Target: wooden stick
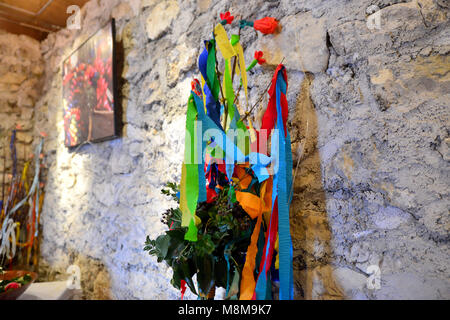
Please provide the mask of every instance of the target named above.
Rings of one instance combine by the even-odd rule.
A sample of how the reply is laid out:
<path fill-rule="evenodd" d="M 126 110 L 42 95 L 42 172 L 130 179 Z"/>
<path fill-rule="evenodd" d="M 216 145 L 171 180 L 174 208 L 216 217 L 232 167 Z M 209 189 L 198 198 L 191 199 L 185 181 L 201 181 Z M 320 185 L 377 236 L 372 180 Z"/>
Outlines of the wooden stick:
<path fill-rule="evenodd" d="M 269 83 L 260 96 L 255 104 L 251 107 L 249 111 L 247 111 L 245 115 L 242 119 L 243 122 L 250 114 L 258 104 L 263 98 L 272 83 L 272 78 Z M 280 63 L 281 64 L 282 64 L 285 58 L 283 56 L 283 58 Z"/>
<path fill-rule="evenodd" d="M 249 111 L 247 111 L 242 119 L 242 121 L 243 121 L 247 118 L 257 105 L 262 99 L 267 92 L 272 82 L 272 80 L 271 80 L 260 96 L 256 103 L 251 107 Z"/>
<path fill-rule="evenodd" d="M 2 193 L 3 209 L 5 206 L 5 185 L 6 167 L 6 146 L 4 146 L 3 153 L 3 169 L 2 186 Z"/>
<path fill-rule="evenodd" d="M 233 102 L 233 104 L 235 104 L 240 94 L 240 91 L 242 87 L 242 84 L 240 84 L 240 85 L 236 94 L 235 93 L 235 98 Z"/>

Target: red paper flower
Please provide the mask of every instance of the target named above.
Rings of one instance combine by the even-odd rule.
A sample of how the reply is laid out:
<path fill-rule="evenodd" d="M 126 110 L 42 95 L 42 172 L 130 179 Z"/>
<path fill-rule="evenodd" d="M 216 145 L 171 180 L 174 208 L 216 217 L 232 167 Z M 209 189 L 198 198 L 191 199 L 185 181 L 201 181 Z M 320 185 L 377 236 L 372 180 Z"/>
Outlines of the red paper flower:
<path fill-rule="evenodd" d="M 278 25 L 278 21 L 275 18 L 271 17 L 267 17 L 254 21 L 253 28 L 265 34 L 270 34 L 274 33 Z"/>
<path fill-rule="evenodd" d="M 261 51 L 256 51 L 255 50 L 254 57 L 260 65 L 266 62 L 266 60 L 262 58 L 263 56 L 263 52 Z"/>
<path fill-rule="evenodd" d="M 10 289 L 16 289 L 20 287 L 21 285 L 19 283 L 13 282 L 8 283 L 5 287 L 5 291 L 8 291 Z"/>
<path fill-rule="evenodd" d="M 226 24 L 231 24 L 234 19 L 234 16 L 231 16 L 230 12 L 228 11 L 224 13 L 220 13 L 220 18 L 222 21 L 226 21 L 225 25 Z"/>

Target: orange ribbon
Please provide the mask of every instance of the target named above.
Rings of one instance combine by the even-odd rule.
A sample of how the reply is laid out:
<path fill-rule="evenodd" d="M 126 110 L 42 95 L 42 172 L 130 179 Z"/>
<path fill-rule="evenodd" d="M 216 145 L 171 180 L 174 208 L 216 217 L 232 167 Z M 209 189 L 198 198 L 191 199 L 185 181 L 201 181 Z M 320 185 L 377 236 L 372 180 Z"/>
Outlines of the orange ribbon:
<path fill-rule="evenodd" d="M 257 249 L 257 244 L 260 232 L 263 213 L 271 211 L 273 179 L 270 178 L 263 182 L 261 189 L 261 197 L 257 197 L 257 196 L 247 192 L 242 192 L 236 191 L 236 198 L 242 207 L 253 219 L 257 217 L 257 221 L 251 237 L 251 242 L 247 250 L 246 259 L 242 272 L 242 278 L 240 286 L 240 300 L 251 300 L 253 296 L 256 284 L 254 277 L 255 261 L 258 248 Z"/>

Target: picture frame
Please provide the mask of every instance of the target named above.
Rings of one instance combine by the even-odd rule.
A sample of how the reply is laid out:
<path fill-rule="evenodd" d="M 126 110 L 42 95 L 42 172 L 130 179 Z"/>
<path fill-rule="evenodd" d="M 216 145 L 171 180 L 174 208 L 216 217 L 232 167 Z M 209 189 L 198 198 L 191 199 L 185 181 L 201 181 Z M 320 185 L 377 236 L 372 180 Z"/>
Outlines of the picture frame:
<path fill-rule="evenodd" d="M 115 31 L 115 20 L 111 19 L 84 42 L 62 62 L 62 94 L 64 125 L 64 143 L 66 147 L 73 148 L 88 142 L 99 142 L 114 139 L 119 136 L 119 113 L 117 87 L 117 73 Z"/>

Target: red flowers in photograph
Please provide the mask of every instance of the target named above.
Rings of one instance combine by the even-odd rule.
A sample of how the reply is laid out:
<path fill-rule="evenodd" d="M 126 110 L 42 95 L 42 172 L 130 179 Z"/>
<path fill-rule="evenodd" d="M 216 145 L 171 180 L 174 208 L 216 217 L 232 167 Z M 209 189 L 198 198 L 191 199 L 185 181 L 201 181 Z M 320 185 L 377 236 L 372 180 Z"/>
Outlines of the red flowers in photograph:
<path fill-rule="evenodd" d="M 107 92 L 108 88 L 108 84 L 104 78 L 102 77 L 101 76 L 97 82 L 97 92 L 96 90 L 97 96 L 97 104 L 96 109 L 105 109 L 109 111 L 113 111 L 112 110 L 110 103 L 109 105 Z"/>

